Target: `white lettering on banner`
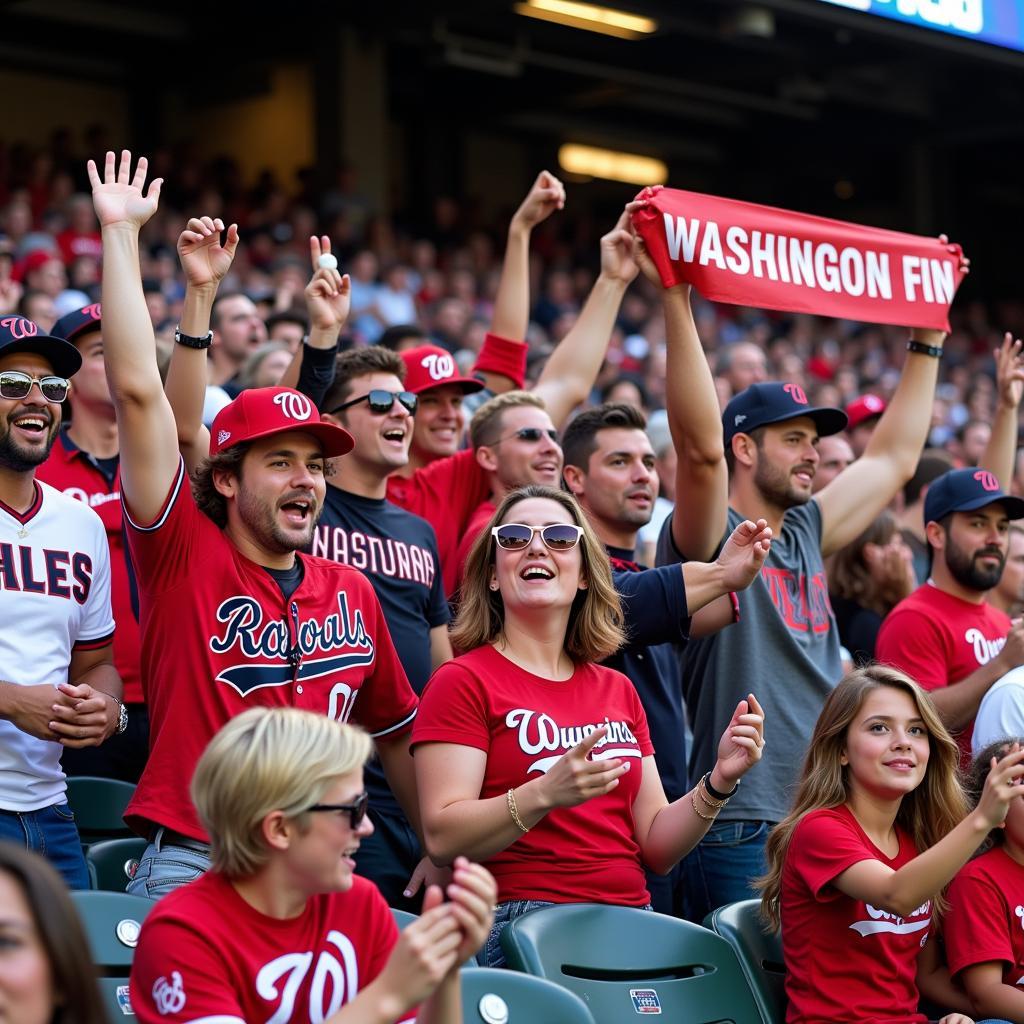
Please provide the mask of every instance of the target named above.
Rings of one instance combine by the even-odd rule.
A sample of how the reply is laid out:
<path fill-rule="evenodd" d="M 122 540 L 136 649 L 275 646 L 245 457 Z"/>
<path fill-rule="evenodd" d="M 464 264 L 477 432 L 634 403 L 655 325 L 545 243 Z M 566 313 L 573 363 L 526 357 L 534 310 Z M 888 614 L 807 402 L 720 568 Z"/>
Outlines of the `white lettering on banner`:
<path fill-rule="evenodd" d="M 862 936 L 866 936 L 880 933 L 909 934 L 928 928 L 931 922 L 931 902 L 927 901 L 905 919 L 899 916 L 865 903 L 865 909 L 870 920 L 855 922 L 849 928 Z"/>
<path fill-rule="evenodd" d="M 326 938 L 339 952 L 341 961 L 328 950 L 320 951 L 312 978 L 309 996 L 309 1024 L 321 1024 L 354 998 L 358 990 L 358 968 L 354 946 L 343 933 L 331 929 Z M 292 1020 L 298 992 L 312 965 L 313 952 L 283 954 L 264 965 L 257 974 L 256 985 L 257 994 L 267 1002 L 281 998 L 277 1010 L 268 1020 L 266 1024 L 286 1024 Z M 328 979 L 331 984 L 330 998 L 325 997 Z M 279 995 L 278 983 L 283 977 L 285 981 Z"/>
<path fill-rule="evenodd" d="M 896 6 L 899 13 L 911 17 L 919 17 L 924 21 L 940 27 L 951 28 L 973 34 L 979 34 L 984 28 L 983 0 L 897 0 Z"/>
<path fill-rule="evenodd" d="M 281 407 L 282 414 L 288 418 L 305 421 L 311 417 L 313 409 L 312 405 L 304 395 L 290 391 L 279 393 L 273 397 L 273 403 Z"/>
<path fill-rule="evenodd" d="M 979 665 L 986 665 L 990 660 L 998 655 L 1005 644 L 1005 638 L 1001 637 L 991 640 L 985 637 L 981 630 L 976 627 L 972 627 L 965 632 L 965 639 L 968 644 L 972 645 L 975 658 Z"/>
<path fill-rule="evenodd" d="M 607 717 L 600 723 L 561 727 L 550 715 L 517 707 L 506 714 L 505 723 L 508 728 L 517 730 L 517 740 L 521 750 L 531 757 L 543 752 L 558 752 L 553 755 L 535 760 L 527 771 L 546 773 L 563 754 L 600 728 L 607 727 L 607 735 L 596 743 L 591 758 L 595 760 L 623 757 L 642 757 L 636 738 L 626 721 L 613 721 Z"/>

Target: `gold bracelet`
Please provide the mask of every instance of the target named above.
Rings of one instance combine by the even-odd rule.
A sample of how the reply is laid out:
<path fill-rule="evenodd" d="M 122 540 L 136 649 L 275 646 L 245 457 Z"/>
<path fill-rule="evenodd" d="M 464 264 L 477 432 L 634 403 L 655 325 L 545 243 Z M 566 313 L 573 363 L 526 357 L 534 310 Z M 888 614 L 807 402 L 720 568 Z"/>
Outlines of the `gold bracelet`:
<path fill-rule="evenodd" d="M 517 827 L 524 833 L 530 831 L 529 827 L 524 824 L 519 815 L 514 794 L 514 788 L 510 788 L 507 792 L 507 806 L 512 819 Z"/>
<path fill-rule="evenodd" d="M 698 816 L 706 821 L 712 822 L 716 820 L 717 814 L 709 815 L 704 814 L 698 807 L 694 793 L 696 791 L 691 791 L 691 803 L 695 812 Z"/>
<path fill-rule="evenodd" d="M 728 802 L 728 800 L 720 800 L 713 798 L 707 793 L 706 786 L 703 777 L 698 783 L 694 790 L 706 806 L 716 811 L 721 810 Z"/>

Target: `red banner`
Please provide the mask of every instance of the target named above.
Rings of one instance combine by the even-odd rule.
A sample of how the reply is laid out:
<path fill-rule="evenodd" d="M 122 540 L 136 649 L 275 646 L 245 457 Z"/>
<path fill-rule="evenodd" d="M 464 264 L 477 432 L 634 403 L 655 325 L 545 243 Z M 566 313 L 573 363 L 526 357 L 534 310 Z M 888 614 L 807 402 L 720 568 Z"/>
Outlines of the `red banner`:
<path fill-rule="evenodd" d="M 708 300 L 877 323 L 949 330 L 948 309 L 965 274 L 960 268 L 963 253 L 959 246 L 924 237 L 879 229 L 728 199 L 656 186 L 645 189 L 636 197 L 646 205 L 633 214 L 633 220 L 667 287 L 688 281 Z"/>

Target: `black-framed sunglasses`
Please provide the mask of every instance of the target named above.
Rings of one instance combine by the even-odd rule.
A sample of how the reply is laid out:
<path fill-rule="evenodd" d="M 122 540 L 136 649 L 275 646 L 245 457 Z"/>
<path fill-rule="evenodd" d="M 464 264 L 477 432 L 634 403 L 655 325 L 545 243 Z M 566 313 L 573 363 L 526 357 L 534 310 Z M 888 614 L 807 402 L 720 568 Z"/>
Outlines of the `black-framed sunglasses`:
<path fill-rule="evenodd" d="M 505 550 L 522 550 L 529 546 L 535 533 L 539 533 L 545 546 L 553 551 L 566 551 L 576 546 L 580 541 L 583 530 L 579 525 L 558 523 L 540 527 L 533 527 L 523 524 L 511 523 L 493 527 L 491 532 L 497 544 Z"/>
<path fill-rule="evenodd" d="M 493 447 L 508 440 L 515 438 L 530 443 L 537 443 L 546 435 L 553 443 L 558 444 L 558 431 L 552 428 L 548 429 L 533 427 L 524 427 L 504 437 L 500 438 L 485 447 Z"/>
<path fill-rule="evenodd" d="M 371 411 L 378 415 L 385 415 L 391 411 L 393 404 L 396 400 L 411 415 L 415 415 L 418 403 L 418 395 L 407 391 L 394 392 L 383 389 L 372 389 L 368 393 L 348 401 L 328 411 L 329 415 L 366 401 Z"/>
<path fill-rule="evenodd" d="M 306 809 L 311 812 L 346 812 L 349 817 L 350 827 L 354 830 L 358 828 L 366 815 L 370 795 L 364 791 L 351 803 L 345 804 L 316 804 Z"/>
<path fill-rule="evenodd" d="M 0 397 L 10 400 L 21 400 L 28 396 L 34 383 L 37 384 L 44 398 L 51 403 L 59 404 L 65 400 L 71 387 L 71 381 L 53 374 L 38 379 L 23 372 L 11 370 L 0 373 Z"/>

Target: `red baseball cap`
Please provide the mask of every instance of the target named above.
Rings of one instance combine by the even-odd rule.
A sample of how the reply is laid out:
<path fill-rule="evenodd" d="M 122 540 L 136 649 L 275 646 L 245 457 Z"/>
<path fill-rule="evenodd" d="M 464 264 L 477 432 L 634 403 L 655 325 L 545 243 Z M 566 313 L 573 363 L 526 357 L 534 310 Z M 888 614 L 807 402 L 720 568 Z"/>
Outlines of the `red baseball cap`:
<path fill-rule="evenodd" d="M 851 430 L 870 419 L 879 416 L 885 411 L 886 403 L 882 398 L 873 394 L 866 394 L 857 398 L 846 407 L 846 413 L 849 421 L 847 429 Z"/>
<path fill-rule="evenodd" d="M 333 423 L 322 420 L 318 411 L 309 398 L 297 391 L 282 386 L 247 389 L 218 412 L 211 427 L 211 455 L 216 455 L 238 444 L 289 431 L 299 431 L 310 434 L 320 442 L 325 459 L 346 455 L 354 447 L 354 439 L 347 431 Z"/>
<path fill-rule="evenodd" d="M 415 394 L 446 384 L 455 384 L 460 386 L 465 394 L 481 391 L 485 385 L 479 380 L 461 375 L 452 354 L 437 345 L 425 345 L 403 351 L 400 355 L 406 365 L 406 378 L 404 383 L 407 390 Z"/>

